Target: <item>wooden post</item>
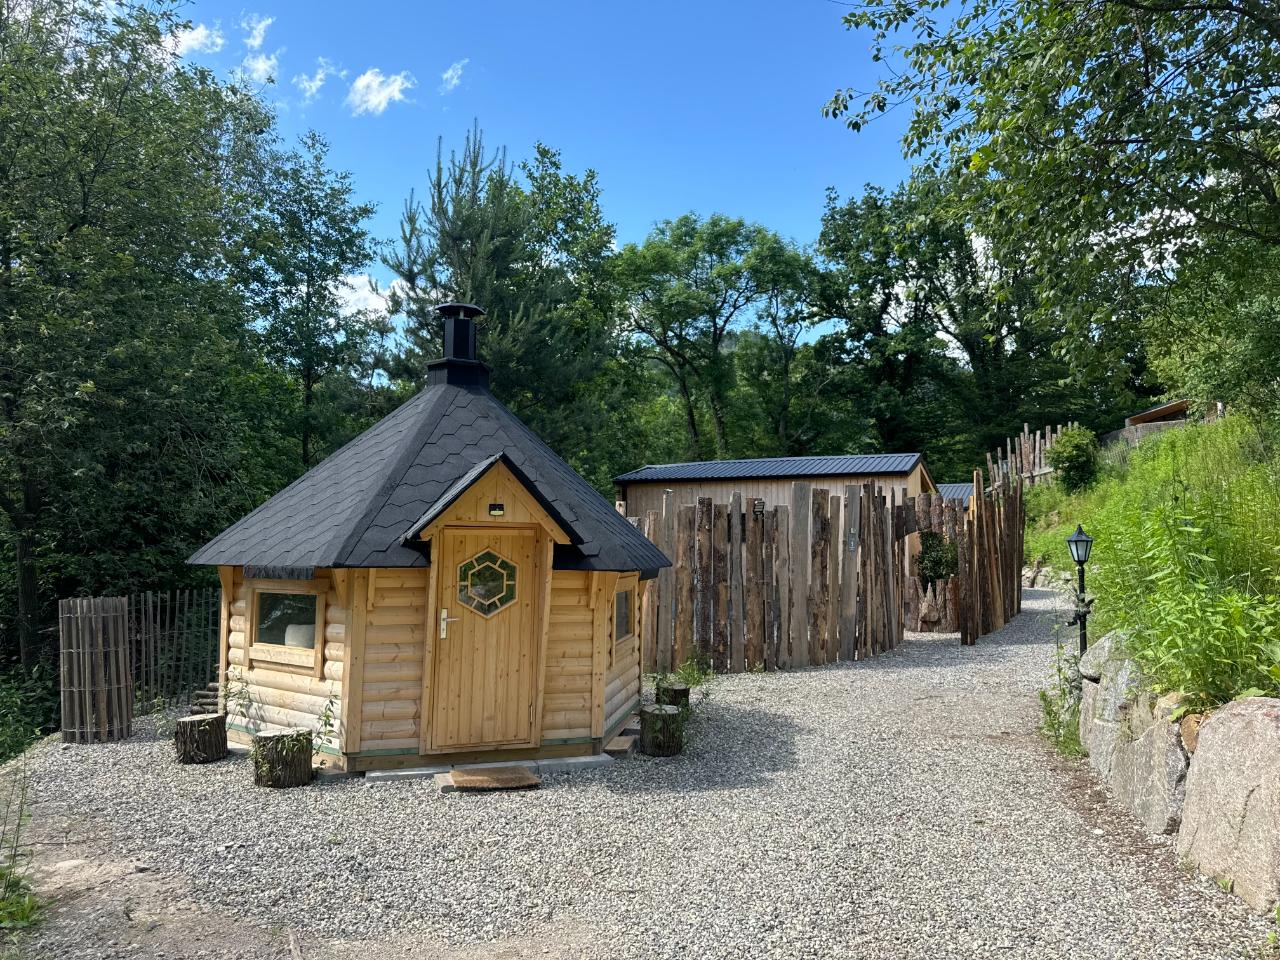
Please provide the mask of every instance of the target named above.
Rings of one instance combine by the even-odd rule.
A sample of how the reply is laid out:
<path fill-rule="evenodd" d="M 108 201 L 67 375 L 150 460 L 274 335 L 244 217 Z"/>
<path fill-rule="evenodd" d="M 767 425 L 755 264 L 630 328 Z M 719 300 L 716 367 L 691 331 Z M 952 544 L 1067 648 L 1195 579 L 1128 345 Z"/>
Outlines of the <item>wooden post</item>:
<path fill-rule="evenodd" d="M 764 512 L 762 518 L 762 554 L 760 566 L 760 583 L 763 605 L 762 633 L 761 638 L 763 665 L 766 671 L 777 670 L 779 627 L 779 587 L 776 568 L 776 553 L 778 545 L 778 521 L 776 508 Z"/>
<path fill-rule="evenodd" d="M 227 756 L 226 717 L 222 714 L 206 714 L 179 718 L 175 727 L 175 749 L 177 761 L 182 764 L 200 764 L 221 760 Z"/>
<path fill-rule="evenodd" d="M 812 520 L 812 486 L 806 482 L 796 482 L 792 484 L 790 562 L 790 595 L 791 601 L 790 636 L 790 665 L 796 667 L 806 667 L 810 664 L 808 600 L 810 549 L 809 543 Z"/>
<path fill-rule="evenodd" d="M 729 657 L 729 589 L 728 566 L 729 542 L 728 504 L 715 504 L 713 510 L 712 562 L 713 604 L 714 615 L 713 620 L 712 665 L 717 672 L 728 672 L 730 668 Z"/>
<path fill-rule="evenodd" d="M 693 654 L 696 613 L 696 593 L 694 579 L 696 568 L 696 508 L 692 505 L 681 505 L 678 509 L 676 543 L 675 595 L 673 642 L 671 657 L 671 668 L 677 668 Z"/>
<path fill-rule="evenodd" d="M 744 652 L 743 656 L 744 668 L 749 671 L 765 665 L 764 636 L 765 610 L 763 572 L 764 502 L 757 498 L 748 498 L 745 502 L 744 522 L 745 526 L 745 558 L 743 574 Z"/>
<path fill-rule="evenodd" d="M 745 650 L 746 646 L 744 596 L 743 529 L 744 525 L 742 493 L 735 492 L 731 495 L 728 512 L 728 532 L 729 630 L 729 671 L 740 672 L 745 669 Z"/>
<path fill-rule="evenodd" d="M 828 581 L 826 589 L 827 605 L 827 625 L 825 647 L 825 663 L 838 662 L 840 653 L 839 640 L 839 592 L 841 553 L 839 543 L 842 526 L 842 495 L 834 492 L 829 495 Z"/>
<path fill-rule="evenodd" d="M 694 654 L 710 665 L 712 661 L 711 656 L 714 608 L 713 567 L 713 549 L 712 544 L 714 513 L 711 498 L 700 497 L 697 501 L 696 526 L 696 549 L 694 571 Z"/>
<path fill-rule="evenodd" d="M 789 669 L 793 663 L 790 646 L 792 612 L 791 605 L 791 507 L 780 503 L 775 509 L 775 521 L 776 543 L 772 576 L 777 587 L 776 611 L 777 617 L 776 665 L 778 669 Z"/>
<path fill-rule="evenodd" d="M 645 673 L 652 673 L 656 671 L 657 658 L 658 614 L 661 603 L 658 581 L 656 577 L 643 585 L 642 615 L 640 624 L 641 630 L 641 670 Z M 645 532 L 649 539 L 662 549 L 661 515 L 659 511 L 651 510 L 646 513 Z"/>
<path fill-rule="evenodd" d="M 672 567 L 664 568 L 659 571 L 657 581 L 657 600 L 658 606 L 655 661 L 651 669 L 664 674 L 672 669 L 672 651 L 674 646 L 673 625 L 673 614 L 676 601 L 675 574 L 674 565 L 677 559 L 676 538 L 676 509 L 672 490 L 665 490 L 662 499 L 661 525 L 659 546 L 673 563 Z"/>
<path fill-rule="evenodd" d="M 840 562 L 840 575 L 837 599 L 839 627 L 840 655 L 842 660 L 853 661 L 857 656 L 857 617 L 858 553 L 857 546 L 860 534 L 861 504 L 857 486 L 845 485 L 839 548 Z"/>
<path fill-rule="evenodd" d="M 657 757 L 667 757 L 679 754 L 683 748 L 683 728 L 679 708 L 670 705 L 652 704 L 640 708 L 640 735 L 639 750 L 645 755 Z"/>
<path fill-rule="evenodd" d="M 829 610 L 830 562 L 830 544 L 831 528 L 829 512 L 830 500 L 828 490 L 819 488 L 812 491 L 810 551 L 810 576 L 808 601 L 809 615 L 809 663 L 817 666 L 827 662 L 827 651 L 826 646 Z"/>

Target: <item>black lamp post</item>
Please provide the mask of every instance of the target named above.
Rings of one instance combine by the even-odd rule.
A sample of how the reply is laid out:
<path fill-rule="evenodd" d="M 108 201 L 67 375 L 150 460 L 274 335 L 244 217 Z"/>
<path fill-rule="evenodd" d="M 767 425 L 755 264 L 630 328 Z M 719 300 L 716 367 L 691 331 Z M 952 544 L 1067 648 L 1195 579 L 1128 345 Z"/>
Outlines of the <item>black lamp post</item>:
<path fill-rule="evenodd" d="M 1083 531 L 1082 525 L 1078 524 L 1077 529 L 1066 541 L 1072 557 L 1078 568 L 1078 591 L 1076 616 L 1069 624 L 1078 624 L 1080 632 L 1079 645 L 1080 655 L 1083 656 L 1087 649 L 1087 625 L 1088 608 L 1085 589 L 1085 565 L 1088 561 L 1093 543 L 1093 538 Z"/>

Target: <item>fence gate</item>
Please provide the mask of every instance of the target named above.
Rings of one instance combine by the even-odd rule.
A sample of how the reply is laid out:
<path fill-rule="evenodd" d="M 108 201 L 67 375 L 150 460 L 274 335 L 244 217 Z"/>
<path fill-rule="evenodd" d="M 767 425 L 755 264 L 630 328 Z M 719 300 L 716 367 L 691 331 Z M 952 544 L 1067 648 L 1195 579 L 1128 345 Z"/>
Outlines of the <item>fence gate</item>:
<path fill-rule="evenodd" d="M 130 736 L 134 705 L 131 653 L 128 630 L 128 599 L 123 597 L 68 598 L 59 602 L 60 668 L 62 731 L 63 741 L 73 743 L 92 743 L 122 740 Z"/>

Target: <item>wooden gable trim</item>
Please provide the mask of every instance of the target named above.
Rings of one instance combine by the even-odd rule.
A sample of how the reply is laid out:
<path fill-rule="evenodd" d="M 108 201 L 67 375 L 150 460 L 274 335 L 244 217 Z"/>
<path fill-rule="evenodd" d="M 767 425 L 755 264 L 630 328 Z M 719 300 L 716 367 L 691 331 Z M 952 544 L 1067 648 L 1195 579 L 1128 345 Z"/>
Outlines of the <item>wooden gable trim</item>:
<path fill-rule="evenodd" d="M 571 542 L 568 532 L 550 515 L 505 464 L 499 461 L 471 484 L 458 500 L 419 532 L 418 539 L 425 541 L 431 539 L 435 532 L 446 526 L 484 524 L 505 525 L 533 523 L 543 528 L 554 543 L 567 544 Z M 482 491 L 490 484 L 496 484 L 500 489 L 492 495 L 502 497 L 503 502 L 514 501 L 528 518 L 523 520 L 512 519 L 510 510 L 501 518 L 492 518 L 486 513 L 478 515 L 469 509 L 468 496 L 473 491 Z"/>

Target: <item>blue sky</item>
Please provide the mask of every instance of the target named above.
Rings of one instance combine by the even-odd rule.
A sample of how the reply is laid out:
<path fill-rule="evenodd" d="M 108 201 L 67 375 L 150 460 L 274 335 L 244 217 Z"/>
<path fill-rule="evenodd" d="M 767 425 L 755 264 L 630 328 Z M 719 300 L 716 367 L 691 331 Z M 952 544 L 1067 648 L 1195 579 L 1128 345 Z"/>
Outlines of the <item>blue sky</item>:
<path fill-rule="evenodd" d="M 490 145 L 506 145 L 512 160 L 527 157 L 538 140 L 560 150 L 568 172 L 594 168 L 599 174 L 605 213 L 618 227 L 620 243 L 642 240 L 654 222 L 688 212 L 718 212 L 759 222 L 803 244 L 816 239 L 826 186 L 848 195 L 869 181 L 891 187 L 909 172 L 898 145 L 905 117 L 890 116 L 855 135 L 819 111 L 836 86 L 870 87 L 876 75 L 865 37 L 848 32 L 839 20 L 846 7 L 830 0 L 653 1 L 643 4 L 552 2 L 516 4 L 446 2 L 380 3 L 261 1 L 258 5 L 198 0 L 183 10 L 195 27 L 184 39 L 183 55 L 228 74 L 235 70 L 276 78 L 263 94 L 277 105 L 282 132 L 291 138 L 313 127 L 330 139 L 334 164 L 353 172 L 360 198 L 379 206 L 372 228 L 379 238 L 394 237 L 404 198 L 427 181 L 439 136 L 447 148 L 458 145 L 474 120 L 479 122 Z"/>

